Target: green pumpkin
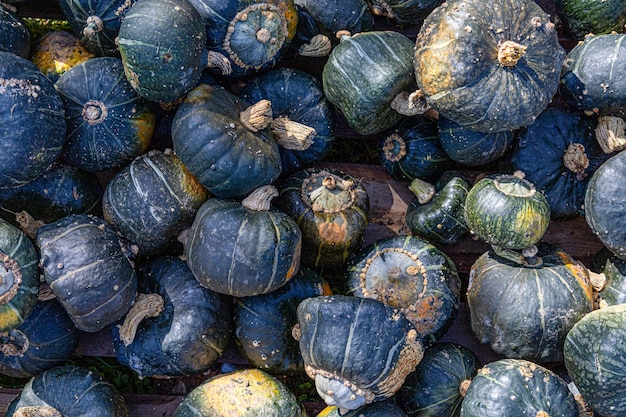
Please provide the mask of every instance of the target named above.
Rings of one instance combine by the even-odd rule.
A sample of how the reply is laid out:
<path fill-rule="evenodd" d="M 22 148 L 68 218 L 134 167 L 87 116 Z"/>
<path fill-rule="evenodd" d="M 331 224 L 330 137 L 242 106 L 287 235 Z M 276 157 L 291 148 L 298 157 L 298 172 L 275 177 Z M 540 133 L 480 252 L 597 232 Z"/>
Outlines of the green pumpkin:
<path fill-rule="evenodd" d="M 557 32 L 548 15 L 533 0 L 498 0 L 487 2 L 480 0 L 452 0 L 441 4 L 425 20 L 416 39 L 414 59 L 416 81 L 428 103 L 443 116 L 469 129 L 486 132 L 511 131 L 531 123 L 537 115 L 547 107 L 557 90 L 562 62 L 566 51 L 559 45 Z"/>
<path fill-rule="evenodd" d="M 598 305 L 601 308 L 611 305 L 626 303 L 626 260 L 620 258 L 616 256 L 604 246 L 593 258 L 590 268 L 594 273 L 599 274 L 600 282 L 602 283 L 601 287 L 598 291 Z"/>
<path fill-rule="evenodd" d="M 207 417 L 236 415 L 242 417 L 270 416 L 275 417 L 306 417 L 306 411 L 298 402 L 294 394 L 278 379 L 259 369 L 242 369 L 228 373 L 217 375 L 208 379 L 186 395 L 174 413 L 174 417 Z"/>
<path fill-rule="evenodd" d="M 30 44 L 31 38 L 30 33 L 23 20 L 14 12 L 10 10 L 4 4 L 0 6 L 0 51 L 10 52 L 25 58 L 28 58 L 30 50 Z"/>
<path fill-rule="evenodd" d="M 501 417 L 505 416 L 562 417 L 578 417 L 579 413 L 575 400 L 565 381 L 552 371 L 544 367 L 529 361 L 514 359 L 502 359 L 489 363 L 478 370 L 477 374 L 472 380 L 461 405 L 460 417 Z"/>
<path fill-rule="evenodd" d="M 428 15 L 438 6 L 444 1 L 442 0 L 368 0 L 371 9 L 375 15 L 384 17 L 396 25 L 402 27 L 406 25 L 413 25 L 420 26 Z"/>
<path fill-rule="evenodd" d="M 597 35 L 610 33 L 614 31 L 623 33 L 626 23 L 626 4 L 621 0 L 606 0 L 602 1 L 590 0 L 555 0 L 557 15 L 568 33 L 576 40 L 584 40 L 585 36 L 589 34 L 593 34 Z"/>
<path fill-rule="evenodd" d="M 596 310 L 586 315 L 568 332 L 564 346 L 564 362 L 569 375 L 587 403 L 594 411 L 605 417 L 614 417 L 623 416 L 626 412 L 626 379 L 622 370 L 626 350 L 623 342 L 626 337 L 626 304 L 619 304 Z"/>
<path fill-rule="evenodd" d="M 337 34 L 343 31 L 353 34 L 372 30 L 374 26 L 374 18 L 365 0 L 294 0 L 300 15 L 298 30 L 298 37 L 308 38 L 311 48 L 316 42 L 310 42 L 312 37 L 319 34 L 324 36 L 328 42 L 328 49 L 323 50 L 328 53 L 337 39 Z M 320 56 L 316 54 L 309 55 L 306 49 L 300 49 L 300 53 L 306 56 Z M 302 24 L 302 20 L 308 20 L 312 22 L 310 25 Z M 316 52 L 314 48 L 311 52 Z"/>
<path fill-rule="evenodd" d="M 61 30 L 56 30 L 47 33 L 38 39 L 31 54 L 30 59 L 52 82 L 56 82 L 60 76 L 62 74 L 74 66 L 96 56 L 81 44 L 81 39 L 72 33 Z"/>

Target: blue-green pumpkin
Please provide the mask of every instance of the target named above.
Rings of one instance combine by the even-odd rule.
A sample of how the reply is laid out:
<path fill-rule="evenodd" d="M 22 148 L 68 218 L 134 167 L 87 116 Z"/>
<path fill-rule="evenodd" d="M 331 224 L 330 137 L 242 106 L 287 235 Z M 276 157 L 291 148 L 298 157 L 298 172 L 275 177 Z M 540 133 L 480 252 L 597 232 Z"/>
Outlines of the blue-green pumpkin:
<path fill-rule="evenodd" d="M 0 6 L 0 51 L 11 52 L 27 59 L 30 51 L 30 44 L 31 38 L 30 33 L 24 22 L 16 13 L 1 5 Z"/>
<path fill-rule="evenodd" d="M 599 35 L 613 32 L 624 33 L 626 22 L 626 4 L 621 0 L 606 0 L 602 1 L 588 0 L 556 0 L 555 3 L 557 15 L 567 33 L 577 40 L 584 40 L 585 36 L 591 34 Z"/>
<path fill-rule="evenodd" d="M 438 6 L 444 1 L 440 0 L 367 0 L 370 7 L 375 15 L 383 17 L 397 26 L 414 25 L 418 26 L 422 24 L 425 18 Z"/>
<path fill-rule="evenodd" d="M 114 57 L 101 57 L 90 59 L 73 67 L 61 75 L 55 84 L 55 88 L 63 100 L 67 125 L 67 137 L 61 157 L 65 161 L 86 171 L 94 172 L 122 167 L 147 150 L 151 140 L 155 124 L 156 115 L 153 103 L 140 96 L 125 78 L 122 60 Z"/>
<path fill-rule="evenodd" d="M 597 274 L 596 278 L 599 278 L 600 288 L 596 288 L 598 295 L 598 304 L 600 308 L 612 305 L 626 303 L 626 260 L 620 258 L 616 256 L 604 246 L 593 258 L 590 266 L 590 270 Z"/>

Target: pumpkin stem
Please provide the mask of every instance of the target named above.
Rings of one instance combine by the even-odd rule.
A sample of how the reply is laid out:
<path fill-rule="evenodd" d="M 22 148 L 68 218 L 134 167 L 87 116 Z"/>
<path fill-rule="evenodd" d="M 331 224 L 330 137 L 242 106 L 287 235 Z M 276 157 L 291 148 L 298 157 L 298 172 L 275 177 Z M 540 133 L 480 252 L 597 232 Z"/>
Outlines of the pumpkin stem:
<path fill-rule="evenodd" d="M 240 115 L 240 120 L 245 128 L 253 132 L 257 132 L 266 128 L 272 121 L 272 114 L 271 101 L 263 99 L 245 109 Z"/>
<path fill-rule="evenodd" d="M 460 397 L 465 397 L 471 383 L 471 379 L 466 379 L 462 381 L 459 386 L 459 394 L 462 396 Z"/>
<path fill-rule="evenodd" d="M 18 224 L 23 232 L 32 239 L 35 239 L 38 229 L 46 223 L 40 220 L 35 220 L 28 212 L 24 211 L 24 210 L 15 214 L 15 219 Z"/>
<path fill-rule="evenodd" d="M 25 406 L 23 407 L 19 407 L 13 415 L 15 417 L 64 417 L 59 411 L 52 407 L 48 406 Z"/>
<path fill-rule="evenodd" d="M 282 116 L 273 120 L 270 124 L 271 129 L 275 136 L 277 142 L 282 148 L 292 150 L 305 150 L 310 147 L 317 132 L 315 129 L 304 124 L 292 120 L 287 117 Z"/>
<path fill-rule="evenodd" d="M 614 116 L 600 116 L 595 131 L 595 136 L 597 141 L 604 152 L 608 154 L 614 152 L 622 150 L 626 147 L 626 121 L 620 117 Z"/>
<path fill-rule="evenodd" d="M 94 37 L 96 33 L 101 31 L 104 27 L 104 24 L 102 20 L 99 16 L 92 15 L 87 18 L 86 21 L 87 26 L 83 28 L 82 32 L 84 36 L 90 39 Z"/>
<path fill-rule="evenodd" d="M 389 4 L 384 0 L 373 0 L 370 6 L 370 9 L 373 15 L 385 17 L 389 19 L 395 19 L 395 14 Z"/>
<path fill-rule="evenodd" d="M 407 116 L 413 116 L 425 113 L 426 111 L 430 109 L 430 105 L 426 101 L 424 94 L 421 90 L 417 90 L 411 93 L 407 91 L 400 92 L 390 103 L 391 108 L 400 114 Z"/>
<path fill-rule="evenodd" d="M 322 34 L 317 34 L 311 38 L 309 42 L 301 46 L 298 51 L 299 55 L 313 57 L 322 57 L 328 55 L 332 49 L 332 45 L 330 39 L 326 36 Z"/>
<path fill-rule="evenodd" d="M 550 417 L 550 416 L 547 412 L 543 410 L 540 410 L 536 413 L 536 417 Z"/>
<path fill-rule="evenodd" d="M 207 51 L 207 68 L 216 68 L 220 70 L 223 75 L 228 75 L 232 73 L 232 67 L 230 62 L 228 58 L 222 54 L 214 51 Z"/>
<path fill-rule="evenodd" d="M 11 330 L 0 333 L 0 352 L 7 357 L 11 356 L 12 357 L 23 356 L 29 348 L 29 342 L 28 338 L 24 333 L 17 329 L 11 329 Z"/>
<path fill-rule="evenodd" d="M 39 289 L 38 296 L 38 300 L 41 301 L 47 301 L 56 298 L 56 296 L 47 282 L 41 282 Z"/>
<path fill-rule="evenodd" d="M 137 329 L 142 320 L 148 317 L 156 317 L 164 310 L 164 302 L 162 297 L 157 294 L 139 294 L 126 316 L 122 325 L 118 325 L 120 338 L 126 347 L 134 341 Z"/>
<path fill-rule="evenodd" d="M 596 273 L 592 271 L 588 271 L 591 284 L 596 292 L 599 292 L 604 289 L 604 288 L 606 284 L 606 275 L 603 273 Z"/>
<path fill-rule="evenodd" d="M 0 270 L 0 305 L 3 305 L 11 301 L 21 287 L 22 279 L 22 272 L 19 263 L 8 255 L 0 251 L 0 263 L 2 267 Z"/>
<path fill-rule="evenodd" d="M 292 328 L 291 334 L 295 341 L 300 341 L 302 335 L 301 328 L 298 322 Z"/>
<path fill-rule="evenodd" d="M 314 212 L 335 213 L 344 211 L 351 207 L 356 198 L 355 183 L 351 180 L 345 180 L 338 176 L 324 170 L 311 175 L 304 180 L 302 186 L 302 195 L 307 197 L 303 199 L 308 202 Z M 314 185 L 320 182 L 322 186 Z"/>
<path fill-rule="evenodd" d="M 411 182 L 408 188 L 417 197 L 419 204 L 425 204 L 429 202 L 435 194 L 436 191 L 433 185 L 425 181 L 418 178 L 414 178 Z"/>
<path fill-rule="evenodd" d="M 515 263 L 522 265 L 526 264 L 526 259 L 520 252 L 510 249 L 499 247 L 500 246 L 491 245 L 492 248 L 495 254 L 500 257 Z"/>
<path fill-rule="evenodd" d="M 498 60 L 501 65 L 507 67 L 511 67 L 515 66 L 522 57 L 526 51 L 527 47 L 512 41 L 508 40 L 499 45 L 498 52 Z"/>
<path fill-rule="evenodd" d="M 81 114 L 84 120 L 90 125 L 95 125 L 101 123 L 106 119 L 108 115 L 108 111 L 107 107 L 103 102 L 95 100 L 90 100 L 83 106 Z"/>
<path fill-rule="evenodd" d="M 577 143 L 571 143 L 566 150 L 563 158 L 563 162 L 566 168 L 572 172 L 576 174 L 577 179 L 582 180 L 585 175 L 585 171 L 589 165 L 589 159 L 586 154 L 584 145 Z"/>
<path fill-rule="evenodd" d="M 406 142 L 402 136 L 396 133 L 394 133 L 388 136 L 387 136 L 382 146 L 382 150 L 384 153 L 385 159 L 391 162 L 397 162 L 401 160 L 405 157 L 407 153 L 406 146 Z"/>
<path fill-rule="evenodd" d="M 577 408 L 579 417 L 594 417 L 594 412 L 584 399 L 574 382 L 569 382 L 568 387 L 574 398 Z"/>
<path fill-rule="evenodd" d="M 251 210 L 258 211 L 266 211 L 270 210 L 271 206 L 271 202 L 274 197 L 278 196 L 278 191 L 272 184 L 259 187 L 250 193 L 247 197 L 242 200 L 242 205 L 247 208 Z"/>

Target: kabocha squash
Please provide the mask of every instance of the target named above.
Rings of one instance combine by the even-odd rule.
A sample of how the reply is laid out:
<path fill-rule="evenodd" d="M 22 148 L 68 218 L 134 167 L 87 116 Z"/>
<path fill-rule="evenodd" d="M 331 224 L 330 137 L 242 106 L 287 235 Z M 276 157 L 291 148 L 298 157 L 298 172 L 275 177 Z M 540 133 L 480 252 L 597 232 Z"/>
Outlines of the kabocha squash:
<path fill-rule="evenodd" d="M 374 15 L 378 16 L 382 16 L 398 26 L 409 25 L 421 25 L 426 17 L 438 6 L 444 1 L 442 0 L 367 0 Z"/>
<path fill-rule="evenodd" d="M 23 21 L 17 14 L 8 8 L 4 4 L 0 4 L 0 51 L 11 52 L 24 58 L 28 58 L 30 50 L 30 33 Z"/>
<path fill-rule="evenodd" d="M 58 30 L 47 33 L 37 40 L 31 55 L 30 59 L 52 82 L 56 82 L 61 74 L 78 64 L 95 57 L 95 55 L 82 45 L 79 38 L 72 33 L 65 31 Z"/>
<path fill-rule="evenodd" d="M 511 156 L 512 168 L 521 171 L 525 174 L 524 178 L 528 180 L 545 196 L 550 208 L 552 218 L 571 218 L 584 213 L 584 201 L 587 185 L 593 173 L 610 155 L 605 154 L 595 138 L 596 118 L 587 116 L 581 111 L 563 108 L 550 108 L 541 113 L 535 121 L 518 135 L 517 145 Z"/>
<path fill-rule="evenodd" d="M 514 136 L 513 131 L 485 132 L 476 131 L 469 128 L 444 117 L 440 116 L 437 123 L 439 140 L 444 151 L 451 160 L 463 165 L 475 167 L 481 166 L 496 161 L 501 158 L 510 150 L 511 146 L 514 142 Z"/>
<path fill-rule="evenodd" d="M 332 107 L 323 94 L 322 86 L 313 75 L 297 69 L 283 68 L 269 71 L 248 81 L 238 95 L 251 103 L 256 103 L 262 100 L 269 100 L 272 106 L 273 120 L 270 126 L 279 145 L 283 173 L 288 174 L 300 169 L 309 167 L 323 160 L 331 150 L 335 137 L 335 115 Z"/>
<path fill-rule="evenodd" d="M 397 406 L 391 398 L 386 400 L 380 401 L 365 405 L 355 410 L 343 410 L 336 406 L 327 406 L 316 415 L 316 417 L 407 417 L 407 414 L 398 405 Z"/>
<path fill-rule="evenodd" d="M 572 37 L 578 40 L 583 40 L 586 35 L 593 34 L 597 35 L 610 33 L 614 31 L 623 33 L 626 25 L 626 4 L 621 0 L 607 0 L 598 2 L 594 0 L 556 0 L 555 2 L 557 15 L 565 29 Z"/>
<path fill-rule="evenodd" d="M 557 90 L 562 62 L 566 52 L 559 44 L 556 30 L 548 15 L 532 0 L 498 0 L 487 3 L 481 0 L 454 0 L 445 2 L 434 10 L 425 20 L 416 39 L 414 60 L 416 81 L 428 104 L 445 117 L 469 129 L 486 132 L 511 131 L 531 123 L 537 115 L 547 107 Z"/>
<path fill-rule="evenodd" d="M 79 366 L 56 366 L 41 373 L 34 377 L 26 384 L 17 397 L 9 405 L 6 412 L 6 417 L 17 417 L 21 415 L 42 415 L 72 417 L 88 416 L 111 417 L 129 417 L 130 413 L 124 399 L 113 385 L 96 372 L 87 368 Z"/>
<path fill-rule="evenodd" d="M 338 170 L 314 167 L 294 172 L 277 185 L 280 194 L 275 201 L 275 206 L 295 220 L 303 236 L 301 264 L 317 269 L 343 266 L 361 247 L 365 231 L 369 221 L 370 204 L 367 192 L 357 179 Z"/>
<path fill-rule="evenodd" d="M 445 169 L 449 161 L 447 154 L 443 150 L 438 138 L 437 122 L 423 116 L 415 116 L 402 121 L 381 140 L 379 148 L 381 164 L 387 173 L 396 179 L 403 181 L 410 181 L 417 178 L 427 181 L 434 181 Z"/>
<path fill-rule="evenodd" d="M 423 356 L 423 348 L 416 330 L 401 311 L 374 299 L 339 295 L 309 297 L 301 302 L 297 309 L 298 324 L 294 331 L 294 337 L 299 340 L 300 349 L 308 376 L 315 381 L 316 390 L 326 404 L 343 409 L 354 410 L 367 404 L 389 398 L 400 388 L 408 373 L 412 372 Z"/>
<path fill-rule="evenodd" d="M 40 253 L 40 262 L 45 280 L 78 329 L 87 332 L 96 332 L 124 316 L 131 306 L 137 294 L 137 277 L 133 265 L 121 245 L 120 239 L 108 223 L 95 216 L 83 214 L 72 214 L 39 228 L 36 237 L 36 243 Z"/>
<path fill-rule="evenodd" d="M 18 378 L 29 378 L 68 360 L 78 345 L 78 331 L 67 314 L 59 303 L 54 298 L 46 301 L 38 301 L 33 311 L 20 326 L 0 333 L 0 374 Z"/>
<path fill-rule="evenodd" d="M 259 369 L 242 369 L 210 378 L 186 395 L 174 413 L 174 417 L 191 417 L 236 416 L 246 417 L 261 416 L 284 417 L 304 417 L 308 414 L 298 402 L 294 394 L 278 379 Z"/>
<path fill-rule="evenodd" d="M 347 283 L 349 293 L 359 297 L 372 298 L 389 305 L 402 311 L 407 319 L 413 324 L 423 345 L 429 345 L 441 337 L 445 333 L 456 317 L 460 301 L 461 283 L 456 267 L 450 258 L 430 243 L 418 237 L 400 235 L 378 240 L 358 253 L 348 268 Z"/>
<path fill-rule="evenodd" d="M 9 188 L 25 184 L 43 173 L 48 166 L 59 157 L 65 139 L 66 129 L 63 104 L 51 81 L 31 62 L 13 53 L 0 51 L 0 146 L 3 150 L 0 154 L 0 188 Z"/>
<path fill-rule="evenodd" d="M 122 167 L 144 152 L 150 143 L 155 124 L 156 113 L 153 104 L 136 93 L 125 78 L 121 60 L 113 57 L 101 57 L 88 60 L 75 66 L 62 74 L 55 84 L 55 88 L 63 100 L 67 125 L 67 137 L 61 156 L 63 160 L 84 170 L 94 172 Z"/>
<path fill-rule="evenodd" d="M 299 270 L 302 241 L 301 231 L 294 220 L 286 214 L 270 207 L 270 202 L 278 193 L 274 186 L 268 185 L 257 189 L 241 202 L 217 198 L 209 198 L 199 209 L 185 241 L 185 254 L 188 265 L 200 284 L 216 292 L 237 297 L 251 296 L 268 293 L 277 289 L 288 282 Z"/>
<path fill-rule="evenodd" d="M 332 51 L 323 69 L 322 75 L 323 89 L 327 98 L 345 117 L 352 128 L 361 135 L 370 135 L 389 129 L 402 119 L 405 115 L 398 112 L 394 107 L 406 113 L 409 107 L 417 113 L 426 110 L 419 107 L 420 103 L 416 94 L 408 98 L 416 90 L 413 69 L 413 42 L 401 33 L 393 31 L 367 31 L 348 36 L 342 36 L 339 44 Z M 394 101 L 399 94 L 400 98 Z"/>
<path fill-rule="evenodd" d="M 563 360 L 563 344 L 568 331 L 579 320 L 593 309 L 594 296 L 593 289 L 587 268 L 560 249 L 548 243 L 540 243 L 536 254 L 525 259 L 525 264 L 519 264 L 500 257 L 490 250 L 479 257 L 471 267 L 467 296 L 472 331 L 482 343 L 487 344 L 496 352 L 510 358 L 525 359 L 540 363 L 557 362 Z"/>
<path fill-rule="evenodd" d="M 501 417 L 505 416 L 566 417 L 578 417 L 579 413 L 573 396 L 564 380 L 551 370 L 529 361 L 514 359 L 502 359 L 490 363 L 482 367 L 471 381 L 461 405 L 460 417 Z"/>
<path fill-rule="evenodd" d="M 423 359 L 417 366 L 414 372 L 410 373 L 395 397 L 398 405 L 411 417 L 449 417 L 458 416 L 463 398 L 465 381 L 471 380 L 476 374 L 481 365 L 479 360 L 473 352 L 464 346 L 449 342 L 441 342 L 433 345 L 425 350 Z"/>
<path fill-rule="evenodd" d="M 288 375 L 304 373 L 304 366 L 297 341 L 292 337 L 292 330 L 297 322 L 296 310 L 300 302 L 306 298 L 331 294 L 331 290 L 325 280 L 317 272 L 302 266 L 293 278 L 283 286 L 267 294 L 237 298 L 235 306 L 234 315 L 235 335 L 239 349 L 252 365 L 274 375 Z"/>
<path fill-rule="evenodd" d="M 623 416 L 626 412 L 626 379 L 622 370 L 623 362 L 626 353 L 623 341 L 626 336 L 626 304 L 619 304 L 593 311 L 581 319 L 568 333 L 564 345 L 564 362 L 569 375 L 587 403 L 594 411 L 605 417 L 614 417 Z"/>
<path fill-rule="evenodd" d="M 626 260 L 620 258 L 616 256 L 604 246 L 594 257 L 591 263 L 590 268 L 593 272 L 599 274 L 600 285 L 594 287 L 597 291 L 598 298 L 597 302 L 600 308 L 606 307 L 606 306 L 626 303 Z"/>
<path fill-rule="evenodd" d="M 0 220 L 0 331 L 4 331 L 19 327 L 32 312 L 36 304 L 40 285 L 37 252 L 31 240 L 19 229 L 4 220 Z"/>
<path fill-rule="evenodd" d="M 446 245 L 458 243 L 469 234 L 469 230 L 465 222 L 464 213 L 465 200 L 470 187 L 466 179 L 458 172 L 448 171 L 439 178 L 434 186 L 417 178 L 413 179 L 409 188 L 415 195 L 407 207 L 405 215 L 405 223 L 413 235 L 420 237 L 436 245 Z"/>
<path fill-rule="evenodd" d="M 153 254 L 168 246 L 183 229 L 190 227 L 198 209 L 209 197 L 207 191 L 185 167 L 177 156 L 171 151 L 162 152 L 154 150 L 137 158 L 117 173 L 107 184 L 102 199 L 103 217 L 114 229 L 118 231 L 132 244 L 137 246 L 139 254 L 143 256 Z"/>
<path fill-rule="evenodd" d="M 225 75 L 233 77 L 240 77 L 272 68 L 282 56 L 289 46 L 296 32 L 298 20 L 298 14 L 293 0 L 190 0 L 201 16 L 202 21 L 206 30 L 206 45 L 211 53 L 220 55 L 232 72 L 215 75 Z"/>
<path fill-rule="evenodd" d="M 221 87 L 207 84 L 201 84 L 192 90 L 177 110 L 172 125 L 172 139 L 174 151 L 189 170 L 213 195 L 223 198 L 243 197 L 256 188 L 274 182 L 282 172 L 279 147 L 272 137 L 268 127 L 271 121 L 271 105 L 266 99 L 250 106 L 243 100 Z"/>
<path fill-rule="evenodd" d="M 138 267 L 139 283 L 138 290 L 140 294 L 122 322 L 112 327 L 113 344 L 118 362 L 132 369 L 141 377 L 174 377 L 199 374 L 208 370 L 225 351 L 231 336 L 232 326 L 232 311 L 230 299 L 200 286 L 184 261 L 178 257 L 164 256 L 152 258 Z"/>

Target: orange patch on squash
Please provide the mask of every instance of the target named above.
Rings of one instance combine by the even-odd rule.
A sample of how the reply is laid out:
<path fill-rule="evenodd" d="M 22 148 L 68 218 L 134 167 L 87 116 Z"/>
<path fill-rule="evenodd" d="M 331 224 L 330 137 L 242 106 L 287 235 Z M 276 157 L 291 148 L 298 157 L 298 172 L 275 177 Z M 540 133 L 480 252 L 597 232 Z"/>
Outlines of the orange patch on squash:
<path fill-rule="evenodd" d="M 346 225 L 344 224 L 339 225 L 339 224 L 331 222 L 325 222 L 318 225 L 318 233 L 322 241 L 332 244 L 340 244 L 344 243 L 347 239 L 348 234 Z"/>
<path fill-rule="evenodd" d="M 573 259 L 566 253 L 562 251 L 557 251 L 557 253 L 564 265 L 571 273 L 576 279 L 579 285 L 584 291 L 587 298 L 592 303 L 594 299 L 593 287 L 586 267 L 582 265 L 577 261 Z"/>
<path fill-rule="evenodd" d="M 432 294 L 429 294 L 419 299 L 412 307 L 403 308 L 403 311 L 408 320 L 412 322 L 419 334 L 425 334 L 431 331 L 435 327 L 440 318 L 440 313 L 443 302 L 439 298 Z"/>

